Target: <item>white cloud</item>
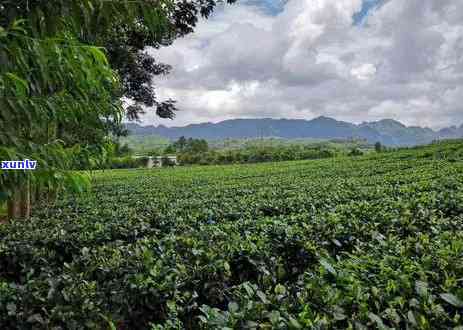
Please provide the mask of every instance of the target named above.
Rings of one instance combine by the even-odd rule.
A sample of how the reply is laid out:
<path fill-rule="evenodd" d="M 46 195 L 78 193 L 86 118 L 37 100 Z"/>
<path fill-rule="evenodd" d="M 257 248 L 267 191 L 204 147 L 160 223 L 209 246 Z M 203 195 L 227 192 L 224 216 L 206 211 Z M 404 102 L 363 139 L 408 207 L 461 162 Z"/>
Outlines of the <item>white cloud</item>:
<path fill-rule="evenodd" d="M 350 74 L 351 72 L 351 75 L 360 80 L 368 80 L 372 78 L 376 73 L 376 68 L 373 64 L 369 63 L 367 63 L 360 66 L 351 69 Z"/>
<path fill-rule="evenodd" d="M 175 125 L 240 117 L 267 117 L 308 118 L 323 115 L 356 122 L 391 117 L 410 125 L 425 125 L 437 128 L 448 124 L 463 123 L 462 101 L 463 65 L 463 0 L 388 0 L 367 16 L 361 26 L 354 26 L 352 16 L 362 8 L 362 0 L 290 0 L 279 14 L 272 15 L 256 6 L 238 4 L 221 9 L 208 21 L 202 21 L 195 33 L 176 41 L 173 46 L 153 51 L 156 58 L 174 66 L 173 74 L 154 82 L 160 97 L 171 97 L 177 100 L 182 110 L 173 122 L 158 119 L 150 114 L 144 121 Z"/>

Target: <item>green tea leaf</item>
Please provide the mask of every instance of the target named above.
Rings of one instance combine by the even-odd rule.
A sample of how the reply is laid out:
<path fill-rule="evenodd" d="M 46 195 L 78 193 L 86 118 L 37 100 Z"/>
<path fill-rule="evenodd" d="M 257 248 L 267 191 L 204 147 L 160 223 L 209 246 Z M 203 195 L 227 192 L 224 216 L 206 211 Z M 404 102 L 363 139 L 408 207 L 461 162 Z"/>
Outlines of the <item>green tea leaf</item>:
<path fill-rule="evenodd" d="M 463 307 L 463 301 L 462 301 L 457 297 L 454 295 L 450 293 L 442 293 L 441 292 L 440 297 L 448 303 L 454 306 L 459 308 Z"/>
<path fill-rule="evenodd" d="M 334 275 L 338 274 L 337 273 L 333 266 L 326 260 L 325 259 L 321 259 L 320 262 L 321 265 L 330 273 Z"/>

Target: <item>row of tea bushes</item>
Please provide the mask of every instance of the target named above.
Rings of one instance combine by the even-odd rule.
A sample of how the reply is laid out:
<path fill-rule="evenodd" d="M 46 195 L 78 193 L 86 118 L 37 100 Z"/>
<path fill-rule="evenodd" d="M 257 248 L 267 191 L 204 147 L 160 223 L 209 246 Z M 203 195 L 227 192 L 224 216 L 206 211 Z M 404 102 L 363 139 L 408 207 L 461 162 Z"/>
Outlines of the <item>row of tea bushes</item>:
<path fill-rule="evenodd" d="M 448 142 L 422 148 L 351 158 L 245 165 L 180 168 L 159 171 L 141 170 L 115 170 L 96 173 L 92 192 L 84 196 L 69 196 L 52 207 L 38 208 L 30 221 L 0 225 L 0 329 L 328 329 L 461 329 L 463 309 L 463 165 L 460 157 L 463 144 Z"/>

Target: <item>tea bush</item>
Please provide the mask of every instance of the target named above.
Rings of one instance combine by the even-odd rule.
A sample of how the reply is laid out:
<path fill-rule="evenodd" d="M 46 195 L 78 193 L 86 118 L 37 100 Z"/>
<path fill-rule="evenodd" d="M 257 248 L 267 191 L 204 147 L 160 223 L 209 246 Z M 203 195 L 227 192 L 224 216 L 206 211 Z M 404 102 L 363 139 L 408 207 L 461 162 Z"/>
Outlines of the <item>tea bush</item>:
<path fill-rule="evenodd" d="M 195 167 L 160 170 L 113 170 L 96 173 L 92 193 L 79 197 L 68 196 L 54 205 L 37 210 L 30 221 L 18 221 L 0 226 L 0 329 L 363 329 L 461 329 L 463 324 L 463 144 L 458 141 L 392 152 L 321 160 L 244 165 Z"/>

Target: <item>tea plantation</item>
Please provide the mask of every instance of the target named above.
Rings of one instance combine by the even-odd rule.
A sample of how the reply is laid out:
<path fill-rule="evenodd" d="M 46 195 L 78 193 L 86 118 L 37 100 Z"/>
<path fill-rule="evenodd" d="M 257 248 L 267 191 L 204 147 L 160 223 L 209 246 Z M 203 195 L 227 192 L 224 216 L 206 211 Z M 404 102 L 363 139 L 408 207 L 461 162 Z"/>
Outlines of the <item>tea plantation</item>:
<path fill-rule="evenodd" d="M 37 208 L 31 220 L 0 225 L 0 329 L 391 329 L 463 329 L 463 141 L 437 143 L 426 147 L 355 157 L 249 165 L 193 167 L 156 170 L 116 170 L 94 173 L 93 191 L 83 196 L 67 196 L 51 207 Z"/>

